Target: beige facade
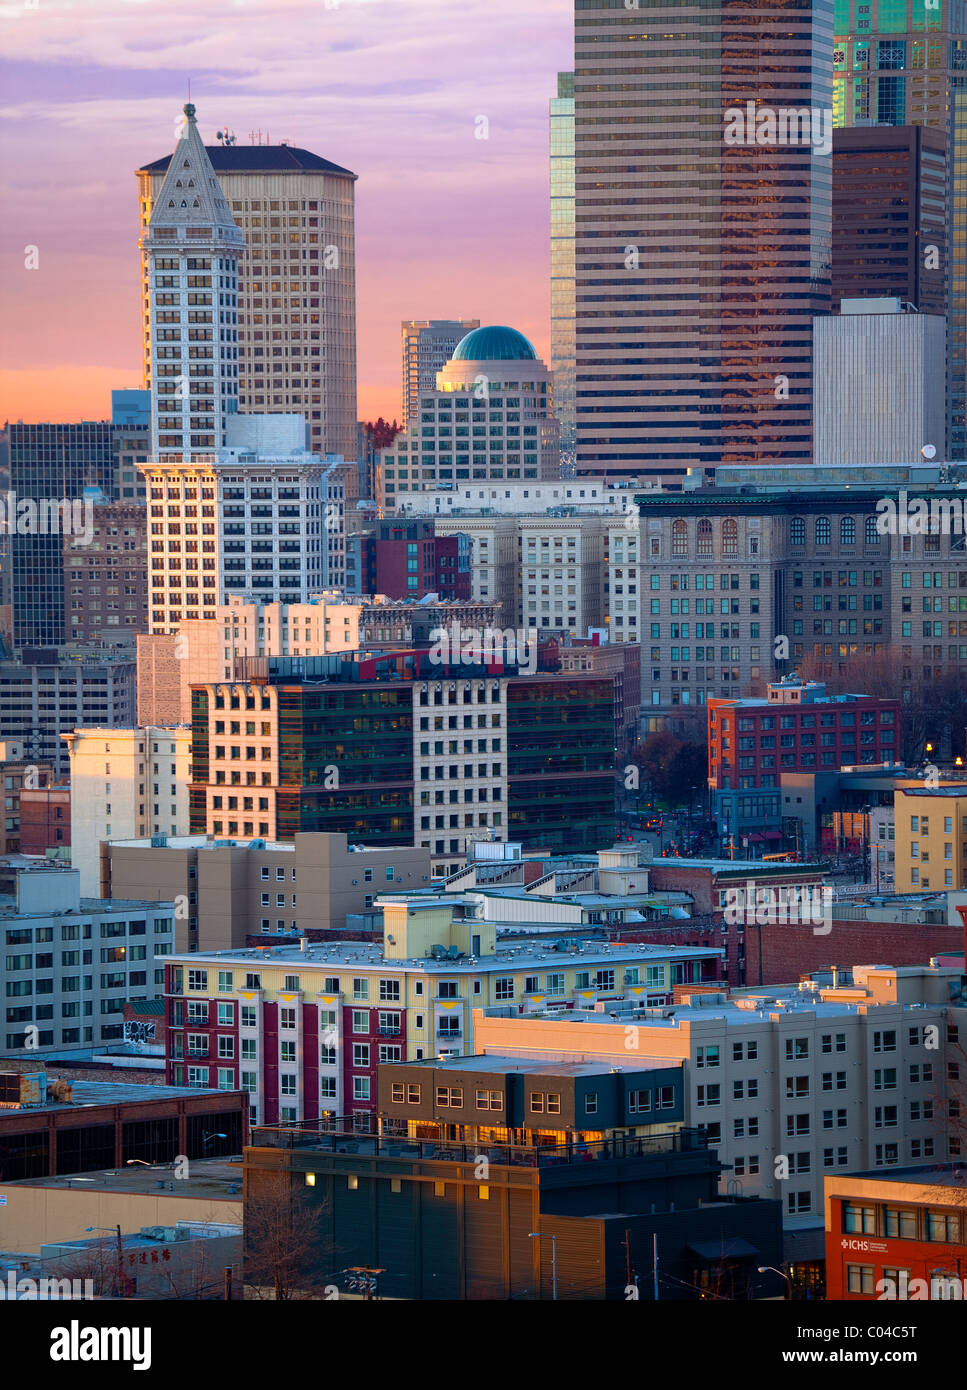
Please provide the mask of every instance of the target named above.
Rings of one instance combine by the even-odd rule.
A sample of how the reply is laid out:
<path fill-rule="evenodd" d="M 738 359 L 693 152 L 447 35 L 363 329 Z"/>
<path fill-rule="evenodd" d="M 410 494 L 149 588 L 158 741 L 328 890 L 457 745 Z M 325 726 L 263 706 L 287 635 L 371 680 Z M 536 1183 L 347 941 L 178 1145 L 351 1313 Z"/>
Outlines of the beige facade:
<path fill-rule="evenodd" d="M 220 841 L 204 836 L 170 836 L 165 846 L 152 846 L 150 839 L 130 839 L 102 845 L 100 867 L 104 896 L 124 898 L 137 885 L 142 896 L 176 902 L 176 948 L 179 952 L 242 949 L 249 935 L 296 935 L 345 927 L 347 915 L 372 911 L 375 897 L 395 883 L 412 891 L 430 886 L 430 856 L 426 848 L 349 848 L 346 834 L 297 833 L 292 843 Z"/>
<path fill-rule="evenodd" d="M 894 857 L 895 891 L 900 894 L 924 890 L 967 889 L 967 782 L 934 788 L 905 786 L 896 788 L 893 812 L 895 834 Z"/>
<path fill-rule="evenodd" d="M 120 729 L 78 729 L 62 736 L 70 753 L 72 854 L 72 866 L 80 871 L 81 896 L 100 897 L 100 843 L 105 840 L 154 834 L 184 834 L 188 828 L 188 786 L 190 778 L 191 732 L 187 726 Z"/>
<path fill-rule="evenodd" d="M 682 993 L 682 1004 L 647 1011 L 641 1020 L 619 1009 L 606 1019 L 589 1012 L 563 1019 L 499 1017 L 474 1010 L 474 1045 L 478 1052 L 561 1061 L 594 1058 L 627 1061 L 629 1055 L 685 1062 L 685 1125 L 707 1128 L 710 1142 L 729 1169 L 722 1182 L 743 1195 L 782 1200 L 787 1227 L 810 1227 L 823 1223 L 823 1173 L 899 1165 L 947 1155 L 947 1105 L 952 1093 L 946 1063 L 947 1048 L 967 1019 L 967 1011 L 949 1006 L 948 988 L 961 972 L 935 967 L 856 966 L 843 977 L 815 977 L 801 985 L 758 988 L 732 996 Z"/>

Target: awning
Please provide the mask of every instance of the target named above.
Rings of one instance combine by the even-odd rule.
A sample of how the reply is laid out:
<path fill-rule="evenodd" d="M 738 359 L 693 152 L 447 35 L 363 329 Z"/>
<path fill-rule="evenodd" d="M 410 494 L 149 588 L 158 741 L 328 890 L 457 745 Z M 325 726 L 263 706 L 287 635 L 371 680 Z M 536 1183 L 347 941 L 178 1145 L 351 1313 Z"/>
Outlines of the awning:
<path fill-rule="evenodd" d="M 782 839 L 782 832 L 777 830 L 767 830 L 762 833 L 762 838 L 769 840 L 778 840 Z"/>
<path fill-rule="evenodd" d="M 745 1258 L 760 1255 L 760 1251 L 748 1242 L 742 1238 L 729 1238 L 725 1240 L 701 1242 L 688 1245 L 687 1248 L 704 1260 L 712 1262 L 727 1259 Z"/>
<path fill-rule="evenodd" d="M 765 837 L 760 833 L 752 833 L 742 838 L 748 843 L 761 843 Z"/>

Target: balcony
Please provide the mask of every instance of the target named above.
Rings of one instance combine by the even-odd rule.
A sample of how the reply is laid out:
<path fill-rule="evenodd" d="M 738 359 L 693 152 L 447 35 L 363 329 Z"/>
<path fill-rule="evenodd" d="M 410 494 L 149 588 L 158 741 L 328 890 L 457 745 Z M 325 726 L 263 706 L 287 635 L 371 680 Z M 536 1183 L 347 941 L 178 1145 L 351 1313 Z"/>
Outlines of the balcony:
<path fill-rule="evenodd" d="M 436 1030 L 436 1037 L 439 1039 L 449 1039 L 459 1040 L 462 1035 L 462 1028 L 455 1029 L 439 1027 Z"/>

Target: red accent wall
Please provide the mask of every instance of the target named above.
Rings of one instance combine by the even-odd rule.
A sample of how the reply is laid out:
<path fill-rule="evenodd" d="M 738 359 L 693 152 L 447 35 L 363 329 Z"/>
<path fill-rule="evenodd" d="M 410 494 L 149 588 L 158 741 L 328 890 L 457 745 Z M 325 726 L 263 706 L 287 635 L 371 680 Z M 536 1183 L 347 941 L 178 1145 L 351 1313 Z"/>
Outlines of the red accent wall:
<path fill-rule="evenodd" d="M 924 965 L 931 957 L 940 953 L 960 950 L 963 945 L 963 932 L 959 926 L 833 920 L 829 934 L 815 935 L 810 924 L 780 925 L 746 925 L 744 930 L 747 966 L 747 983 L 751 985 L 789 983 L 803 974 L 826 968 L 832 963 L 849 966 L 887 961 L 893 966 Z"/>

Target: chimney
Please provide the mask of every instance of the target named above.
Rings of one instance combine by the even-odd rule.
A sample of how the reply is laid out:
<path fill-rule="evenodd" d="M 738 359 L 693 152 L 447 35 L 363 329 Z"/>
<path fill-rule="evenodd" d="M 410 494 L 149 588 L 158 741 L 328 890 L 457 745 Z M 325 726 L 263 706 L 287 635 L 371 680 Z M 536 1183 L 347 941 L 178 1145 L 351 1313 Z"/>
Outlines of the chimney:
<path fill-rule="evenodd" d="M 961 916 L 964 924 L 964 942 L 965 964 L 965 971 L 967 971 L 967 905 L 957 905 L 956 909 Z"/>

